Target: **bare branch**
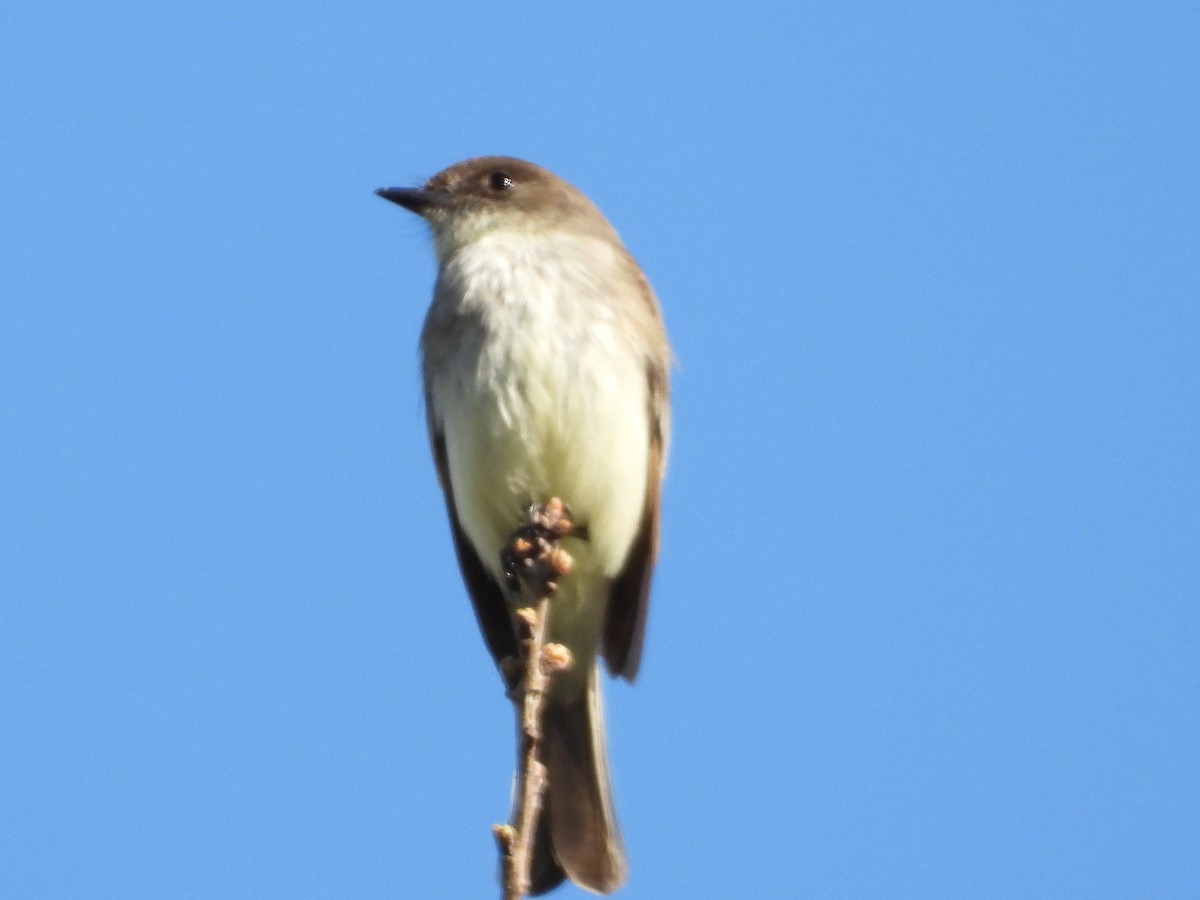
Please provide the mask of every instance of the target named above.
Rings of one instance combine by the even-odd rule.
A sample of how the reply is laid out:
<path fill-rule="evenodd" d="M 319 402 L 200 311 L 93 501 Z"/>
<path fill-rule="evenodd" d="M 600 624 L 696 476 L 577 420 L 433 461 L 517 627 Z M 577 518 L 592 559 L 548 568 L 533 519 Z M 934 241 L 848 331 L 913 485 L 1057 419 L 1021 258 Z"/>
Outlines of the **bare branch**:
<path fill-rule="evenodd" d="M 558 542 L 574 530 L 566 505 L 558 498 L 552 498 L 543 505 L 530 510 L 529 521 L 515 531 L 501 556 L 511 587 L 519 591 L 521 602 L 516 616 L 523 629 L 522 660 L 502 663 L 514 702 L 521 704 L 521 738 L 516 789 L 516 803 L 509 823 L 492 827 L 502 854 L 503 900 L 520 900 L 529 893 L 533 844 L 547 782 L 547 771 L 541 760 L 542 708 L 552 675 L 571 667 L 571 651 L 561 644 L 546 643 L 551 601 L 560 578 L 570 573 L 573 560 Z"/>

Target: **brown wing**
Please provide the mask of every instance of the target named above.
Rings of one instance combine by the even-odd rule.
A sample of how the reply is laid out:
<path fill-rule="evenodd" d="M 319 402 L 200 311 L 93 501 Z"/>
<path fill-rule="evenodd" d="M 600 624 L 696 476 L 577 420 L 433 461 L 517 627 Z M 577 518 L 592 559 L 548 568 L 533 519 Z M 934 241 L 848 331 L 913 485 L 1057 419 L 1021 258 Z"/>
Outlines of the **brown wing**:
<path fill-rule="evenodd" d="M 666 365 L 660 367 L 652 366 L 648 372 L 650 401 L 651 437 L 645 506 L 640 528 L 623 569 L 613 582 L 604 627 L 604 654 L 610 674 L 634 681 L 639 669 L 647 619 L 652 577 L 658 551 L 662 479 L 669 436 L 669 391 Z"/>
<path fill-rule="evenodd" d="M 519 658 L 519 647 L 507 606 L 503 590 L 486 569 L 458 521 L 450 477 L 444 437 L 437 429 L 430 416 L 428 422 L 431 443 L 440 483 L 444 494 L 456 552 L 462 575 L 473 605 L 481 633 L 496 663 L 506 657 Z"/>

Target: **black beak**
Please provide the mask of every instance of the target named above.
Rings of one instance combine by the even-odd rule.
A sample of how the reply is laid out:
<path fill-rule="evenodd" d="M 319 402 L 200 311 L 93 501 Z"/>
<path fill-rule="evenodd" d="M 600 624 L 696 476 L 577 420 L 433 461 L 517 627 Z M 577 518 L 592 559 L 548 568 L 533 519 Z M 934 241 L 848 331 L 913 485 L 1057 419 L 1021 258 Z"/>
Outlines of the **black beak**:
<path fill-rule="evenodd" d="M 377 195 L 401 206 L 419 215 L 423 215 L 429 209 L 449 205 L 449 195 L 443 192 L 408 188 L 382 188 L 375 191 Z"/>

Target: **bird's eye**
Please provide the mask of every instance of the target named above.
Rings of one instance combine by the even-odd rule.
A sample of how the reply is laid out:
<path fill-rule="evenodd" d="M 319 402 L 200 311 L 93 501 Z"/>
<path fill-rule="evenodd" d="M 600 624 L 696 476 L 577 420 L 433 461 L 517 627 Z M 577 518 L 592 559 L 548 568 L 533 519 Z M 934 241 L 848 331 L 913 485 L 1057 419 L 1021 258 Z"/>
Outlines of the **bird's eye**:
<path fill-rule="evenodd" d="M 514 183 L 511 177 L 504 173 L 499 171 L 495 171 L 490 174 L 488 181 L 489 188 L 494 191 L 504 191 L 510 189 Z"/>

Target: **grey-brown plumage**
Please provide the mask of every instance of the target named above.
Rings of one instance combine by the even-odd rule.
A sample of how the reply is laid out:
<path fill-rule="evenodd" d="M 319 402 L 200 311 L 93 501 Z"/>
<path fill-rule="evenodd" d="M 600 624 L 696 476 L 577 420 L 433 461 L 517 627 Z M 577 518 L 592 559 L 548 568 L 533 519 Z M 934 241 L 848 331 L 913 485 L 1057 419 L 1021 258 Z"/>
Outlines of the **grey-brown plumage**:
<path fill-rule="evenodd" d="M 660 488 L 669 437 L 669 348 L 658 304 L 646 279 L 608 221 L 583 194 L 547 170 L 521 160 L 493 156 L 462 162 L 438 174 L 421 189 L 385 189 L 378 193 L 423 216 L 432 227 L 440 272 L 421 341 L 430 440 L 446 500 L 458 560 L 485 640 L 495 660 L 518 655 L 516 631 L 500 561 L 501 548 L 531 506 L 559 496 L 587 535 L 565 539 L 576 568 L 561 584 L 551 611 L 549 640 L 567 644 L 576 659 L 573 669 L 555 677 L 544 710 L 545 759 L 549 782 L 533 865 L 534 893 L 548 891 L 566 877 L 595 892 L 610 893 L 624 882 L 628 869 L 614 810 L 596 660 L 602 654 L 611 673 L 633 681 L 640 663 L 659 530 Z"/>

